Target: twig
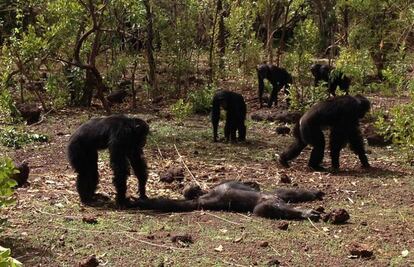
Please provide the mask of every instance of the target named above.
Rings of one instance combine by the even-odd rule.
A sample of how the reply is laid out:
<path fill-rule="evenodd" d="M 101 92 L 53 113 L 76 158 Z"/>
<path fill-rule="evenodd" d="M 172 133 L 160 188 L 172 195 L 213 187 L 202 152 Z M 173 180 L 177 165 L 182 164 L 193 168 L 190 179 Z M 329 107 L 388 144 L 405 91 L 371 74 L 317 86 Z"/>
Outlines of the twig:
<path fill-rule="evenodd" d="M 157 149 L 159 154 L 161 158 L 162 161 L 164 158 L 160 149 L 158 143 L 156 143 Z"/>
<path fill-rule="evenodd" d="M 232 262 L 228 262 L 224 260 L 222 260 L 222 262 L 228 265 L 242 267 L 249 267 L 246 265 L 242 265 Z M 234 261 L 233 258 L 232 260 Z"/>
<path fill-rule="evenodd" d="M 182 156 L 179 152 L 175 144 L 174 143 L 174 147 L 178 155 L 181 162 L 189 173 L 194 182 L 201 188 L 202 188 L 201 184 L 199 183 L 188 167 L 184 160 Z M 204 187 L 203 189 L 205 189 Z"/>
<path fill-rule="evenodd" d="M 126 236 L 132 239 L 141 243 L 147 244 L 153 246 L 163 248 L 174 250 L 184 250 L 188 251 L 190 249 L 185 248 L 181 248 L 169 246 L 157 244 L 155 243 L 153 243 L 139 239 L 136 238 L 132 236 L 127 234 Z"/>
<path fill-rule="evenodd" d="M 327 236 L 329 236 L 329 235 L 317 227 L 316 226 L 312 221 L 313 220 L 311 220 L 308 218 L 307 218 L 311 225 L 318 231 L 322 233 Z"/>
<path fill-rule="evenodd" d="M 241 225 L 243 224 L 232 221 L 229 220 L 221 217 L 217 215 L 204 211 L 202 211 L 206 214 L 221 220 L 235 225 Z"/>
<path fill-rule="evenodd" d="M 136 241 L 153 246 L 163 248 L 174 250 L 190 250 L 185 248 L 180 248 L 169 246 L 161 245 L 153 243 L 143 240 L 134 237 L 127 231 L 111 231 L 111 233 L 116 234 L 124 234 L 128 237 Z M 68 230 L 75 231 L 79 231 L 97 233 L 106 233 L 109 231 L 105 230 L 99 230 L 85 229 L 71 228 L 59 226 L 53 226 L 53 228 L 58 229 Z"/>
<path fill-rule="evenodd" d="M 39 121 L 28 126 L 30 127 L 38 125 L 42 123 L 47 115 L 51 112 L 55 110 L 52 108 L 44 114 L 42 115 L 42 119 Z"/>

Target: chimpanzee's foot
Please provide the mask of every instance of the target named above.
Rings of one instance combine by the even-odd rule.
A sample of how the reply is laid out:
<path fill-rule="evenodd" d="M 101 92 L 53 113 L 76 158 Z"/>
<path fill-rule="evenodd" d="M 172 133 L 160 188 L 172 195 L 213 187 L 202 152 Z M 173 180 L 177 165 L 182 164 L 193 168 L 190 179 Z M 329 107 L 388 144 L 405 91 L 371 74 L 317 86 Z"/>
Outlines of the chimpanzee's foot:
<path fill-rule="evenodd" d="M 312 171 L 319 172 L 327 172 L 327 169 L 319 165 L 308 165 L 308 166 Z"/>
<path fill-rule="evenodd" d="M 290 166 L 287 160 L 286 160 L 281 156 L 280 156 L 278 161 L 280 165 L 286 168 L 289 168 Z"/>
<path fill-rule="evenodd" d="M 309 219 L 313 221 L 320 221 L 318 220 L 322 217 L 320 217 L 320 213 L 312 209 L 307 209 L 309 210 L 303 210 L 302 213 L 302 218 L 307 219 Z"/>

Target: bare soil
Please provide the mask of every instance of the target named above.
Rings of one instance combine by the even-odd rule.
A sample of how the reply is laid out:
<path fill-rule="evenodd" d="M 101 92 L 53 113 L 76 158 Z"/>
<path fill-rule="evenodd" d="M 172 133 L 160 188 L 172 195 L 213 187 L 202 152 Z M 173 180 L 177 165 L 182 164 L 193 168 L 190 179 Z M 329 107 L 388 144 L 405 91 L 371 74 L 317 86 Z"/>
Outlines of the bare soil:
<path fill-rule="evenodd" d="M 48 134 L 51 140 L 45 144 L 31 144 L 19 150 L 0 149 L 17 161 L 27 160 L 31 168 L 28 187 L 18 189 L 16 193 L 17 204 L 1 211 L 1 217 L 8 219 L 9 224 L 0 237 L 0 245 L 11 248 L 13 256 L 28 266 L 75 266 L 95 255 L 101 266 L 191 266 L 266 266 L 278 262 L 284 266 L 414 266 L 414 189 L 413 168 L 404 163 L 398 150 L 392 147 L 367 148 L 372 169 L 362 170 L 356 157 L 347 148 L 341 154 L 341 172 L 333 174 L 308 171 L 306 165 L 310 150 L 306 149 L 288 170 L 277 165 L 277 156 L 291 141 L 291 135 L 276 135 L 276 123 L 248 121 L 248 141 L 244 144 L 213 143 L 208 116 L 194 116 L 181 123 L 167 118 L 163 109 L 150 110 L 144 107 L 138 112 L 132 112 L 125 104 L 118 111 L 128 112 L 149 120 L 152 133 L 149 137 L 145 152 L 150 168 L 148 191 L 150 197 L 165 196 L 179 198 L 183 187 L 195 179 L 207 188 L 221 181 L 233 179 L 257 182 L 263 190 L 270 191 L 277 187 L 319 188 L 326 193 L 324 200 L 300 205 L 328 211 L 343 208 L 351 215 L 347 223 L 338 225 L 323 222 L 297 221 L 287 223 L 255 217 L 248 214 L 202 211 L 186 213 L 162 213 L 134 210 L 117 210 L 112 202 L 101 208 L 86 207 L 80 204 L 75 187 L 75 174 L 68 165 L 65 152 L 69 137 L 78 126 L 93 116 L 104 115 L 98 110 L 69 109 L 49 114 L 41 124 L 27 127 L 27 131 Z M 99 159 L 100 175 L 100 191 L 115 199 L 107 152 L 102 152 Z M 160 182 L 160 176 L 171 168 L 185 168 L 184 181 Z M 390 99 L 373 96 L 374 110 L 386 108 L 405 99 Z M 372 249 L 372 256 L 366 258 L 356 257 L 350 253 L 355 245 Z M 131 176 L 129 183 L 130 195 L 136 196 L 136 179 Z M 192 242 L 177 241 L 173 236 L 187 236 Z M 286 174 L 292 180 L 287 184 L 278 182 Z M 256 102 L 249 101 L 250 113 L 257 109 Z M 329 166 L 328 151 L 325 151 L 325 166 Z M 85 218 L 93 219 L 94 223 L 89 223 Z"/>

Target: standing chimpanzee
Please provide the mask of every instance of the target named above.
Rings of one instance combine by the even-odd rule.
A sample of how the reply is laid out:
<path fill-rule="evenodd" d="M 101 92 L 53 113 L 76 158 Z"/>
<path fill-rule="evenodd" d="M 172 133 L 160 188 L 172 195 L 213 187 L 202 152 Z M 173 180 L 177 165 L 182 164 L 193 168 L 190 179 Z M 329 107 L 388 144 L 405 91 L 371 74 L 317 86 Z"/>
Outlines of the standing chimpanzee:
<path fill-rule="evenodd" d="M 268 102 L 268 107 L 272 107 L 273 101 L 277 106 L 277 94 L 283 87 L 285 95 L 289 95 L 289 88 L 292 83 L 292 76 L 283 68 L 278 67 L 271 64 L 261 64 L 257 66 L 258 84 L 258 95 L 260 107 L 262 107 L 264 87 L 264 79 L 267 79 L 272 85 L 272 90 L 271 95 Z M 289 106 L 289 97 L 287 99 L 287 103 Z"/>
<path fill-rule="evenodd" d="M 320 81 L 325 81 L 328 85 L 328 93 L 331 95 L 336 96 L 335 92 L 337 87 L 338 87 L 348 95 L 351 81 L 349 77 L 345 76 L 342 71 L 336 70 L 331 66 L 324 64 L 313 64 L 311 67 L 311 71 L 314 77 L 314 85 L 317 87 Z"/>
<path fill-rule="evenodd" d="M 368 99 L 360 95 L 354 97 L 349 95 L 332 98 L 319 103 L 311 107 L 301 118 L 294 128 L 294 133 L 295 141 L 286 151 L 282 153 L 279 159 L 280 164 L 286 167 L 289 166 L 288 161 L 297 157 L 308 144 L 312 145 L 313 149 L 308 163 L 309 167 L 316 171 L 322 171 L 325 169 L 320 165 L 324 157 L 325 140 L 322 130 L 326 127 L 330 127 L 330 149 L 332 169 L 336 170 L 339 169 L 339 157 L 341 149 L 349 142 L 352 151 L 357 154 L 364 168 L 370 167 L 365 151 L 363 140 L 359 127 L 359 119 L 363 118 L 370 108 L 370 103 Z"/>
<path fill-rule="evenodd" d="M 311 209 L 300 209 L 292 207 L 285 203 L 312 201 L 318 199 L 322 199 L 324 193 L 318 190 L 290 189 L 278 189 L 274 194 L 261 192 L 243 183 L 236 181 L 227 181 L 216 186 L 209 192 L 196 197 L 195 199 L 179 200 L 161 198 L 159 199 L 149 199 L 139 200 L 134 204 L 141 209 L 149 209 L 167 212 L 178 212 L 198 210 L 220 210 L 240 212 L 252 212 L 257 216 L 272 219 L 310 219 L 317 220 L 321 217 L 318 212 Z"/>
<path fill-rule="evenodd" d="M 148 175 L 147 170 L 147 165 L 143 153 L 143 147 L 145 146 L 147 134 L 149 133 L 149 127 L 146 122 L 138 118 L 130 118 L 124 115 L 112 115 L 107 117 L 92 119 L 79 127 L 71 137 L 68 146 L 68 158 L 71 165 L 77 173 L 77 188 L 81 201 L 86 204 L 90 204 L 96 200 L 95 193 L 99 180 L 98 165 L 97 166 L 98 156 L 97 150 L 109 148 L 111 167 L 114 173 L 113 182 L 117 191 L 116 201 L 119 206 L 128 206 L 129 201 L 126 197 L 127 184 L 127 180 L 129 173 L 129 163 L 133 170 L 139 181 L 139 191 L 141 199 L 146 197 L 145 190 Z"/>
<path fill-rule="evenodd" d="M 246 114 L 246 105 L 243 96 L 237 93 L 225 90 L 220 90 L 214 95 L 212 103 L 212 114 L 211 116 L 213 128 L 214 142 L 218 142 L 218 127 L 220 116 L 220 106 L 226 111 L 226 119 L 224 131 L 226 141 L 236 142 L 236 131 L 238 131 L 238 141 L 245 141 L 246 137 L 246 128 L 245 124 Z"/>

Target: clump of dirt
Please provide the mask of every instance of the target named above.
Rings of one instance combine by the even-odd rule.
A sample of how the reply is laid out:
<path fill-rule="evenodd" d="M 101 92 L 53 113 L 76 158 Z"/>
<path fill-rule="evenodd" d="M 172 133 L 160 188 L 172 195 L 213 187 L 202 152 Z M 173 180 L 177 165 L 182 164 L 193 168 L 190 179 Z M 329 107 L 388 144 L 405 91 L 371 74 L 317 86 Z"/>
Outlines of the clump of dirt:
<path fill-rule="evenodd" d="M 274 258 L 274 259 L 269 260 L 267 264 L 267 266 L 272 267 L 276 266 L 277 267 L 281 265 L 281 263 L 278 259 Z"/>
<path fill-rule="evenodd" d="M 286 174 L 284 173 L 283 172 L 280 176 L 279 183 L 286 184 L 291 184 L 292 182 L 291 178 Z"/>
<path fill-rule="evenodd" d="M 90 256 L 81 262 L 79 263 L 78 267 L 95 267 L 99 266 L 99 262 L 95 255 L 91 255 L 93 256 Z"/>
<path fill-rule="evenodd" d="M 278 126 L 277 128 L 276 126 L 276 130 L 275 128 L 277 134 L 282 135 L 286 135 L 290 133 L 290 128 L 286 126 Z"/>
<path fill-rule="evenodd" d="M 260 247 L 264 248 L 269 246 L 269 243 L 266 241 L 261 241 L 259 244 Z"/>
<path fill-rule="evenodd" d="M 334 224 L 343 224 L 347 222 L 350 218 L 350 216 L 348 212 L 344 209 L 335 209 L 330 212 L 326 214 L 322 215 L 322 219 L 324 222 L 328 222 Z"/>
<path fill-rule="evenodd" d="M 191 235 L 189 234 L 175 234 L 170 237 L 172 238 L 170 238 L 173 243 L 178 243 L 191 244 L 193 243 L 193 239 Z"/>
<path fill-rule="evenodd" d="M 378 133 L 373 125 L 368 125 L 364 132 L 365 135 L 369 146 L 373 146 L 382 147 L 387 146 L 392 144 L 392 141 L 386 138 Z"/>
<path fill-rule="evenodd" d="M 20 172 L 13 174 L 13 176 L 11 178 L 15 180 L 17 183 L 18 184 L 17 187 L 21 187 L 28 184 L 28 181 L 30 169 L 28 163 L 24 161 L 18 164 L 15 164 L 15 168 Z"/>
<path fill-rule="evenodd" d="M 285 221 L 281 221 L 283 222 L 279 222 L 277 226 L 278 229 L 286 231 L 287 229 L 288 231 L 289 223 Z"/>
<path fill-rule="evenodd" d="M 164 173 L 160 176 L 160 181 L 163 182 L 167 183 L 171 183 L 175 181 L 179 181 L 180 182 L 184 180 L 184 169 L 180 167 L 171 167 Z"/>
<path fill-rule="evenodd" d="M 92 215 L 85 215 L 82 219 L 83 222 L 89 224 L 98 224 L 98 220 L 97 217 L 96 217 Z"/>
<path fill-rule="evenodd" d="M 303 114 L 303 113 L 296 111 L 278 111 L 274 112 L 270 110 L 259 110 L 251 114 L 251 119 L 255 121 L 267 121 L 272 122 L 277 121 L 283 123 L 296 123 L 300 118 Z"/>
<path fill-rule="evenodd" d="M 349 252 L 353 258 L 371 258 L 373 255 L 373 249 L 369 246 L 367 244 L 357 243 L 352 243 L 349 248 Z"/>

